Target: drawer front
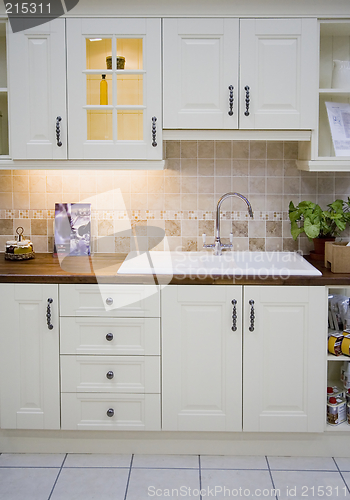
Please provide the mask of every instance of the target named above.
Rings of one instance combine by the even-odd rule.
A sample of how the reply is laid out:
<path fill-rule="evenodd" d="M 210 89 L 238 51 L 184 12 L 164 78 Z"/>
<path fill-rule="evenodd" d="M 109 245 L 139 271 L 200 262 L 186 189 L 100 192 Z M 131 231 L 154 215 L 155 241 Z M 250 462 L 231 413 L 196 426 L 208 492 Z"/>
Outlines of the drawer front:
<path fill-rule="evenodd" d="M 149 393 L 160 393 L 160 356 L 85 356 L 61 355 L 61 388 L 62 392 L 87 392 L 91 393 L 95 392 L 140 394 Z"/>
<path fill-rule="evenodd" d="M 140 430 L 156 431 L 161 429 L 160 398 L 160 394 L 146 394 L 142 395 L 138 394 L 132 395 L 128 394 L 120 395 L 111 394 L 79 393 L 63 393 L 61 396 L 62 409 L 61 426 L 63 430 Z"/>
<path fill-rule="evenodd" d="M 159 286 L 155 285 L 95 285 L 91 284 L 83 285 L 64 284 L 59 285 L 60 301 L 60 316 L 91 316 L 114 317 L 160 317 L 160 301 Z"/>
<path fill-rule="evenodd" d="M 61 317 L 60 324 L 60 350 L 61 354 L 85 354 L 108 355 L 160 355 L 160 318 L 105 318 L 83 317 Z"/>

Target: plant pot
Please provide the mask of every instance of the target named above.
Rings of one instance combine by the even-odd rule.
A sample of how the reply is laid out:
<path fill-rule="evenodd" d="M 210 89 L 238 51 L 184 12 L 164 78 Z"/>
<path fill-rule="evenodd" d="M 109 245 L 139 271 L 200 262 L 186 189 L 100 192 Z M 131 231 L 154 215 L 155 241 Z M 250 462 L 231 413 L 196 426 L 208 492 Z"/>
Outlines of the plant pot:
<path fill-rule="evenodd" d="M 313 239 L 314 247 L 314 251 L 310 251 L 310 258 L 313 260 L 323 261 L 324 260 L 325 248 L 325 243 L 328 241 L 335 241 L 335 237 L 325 237 L 323 238 L 315 238 Z"/>

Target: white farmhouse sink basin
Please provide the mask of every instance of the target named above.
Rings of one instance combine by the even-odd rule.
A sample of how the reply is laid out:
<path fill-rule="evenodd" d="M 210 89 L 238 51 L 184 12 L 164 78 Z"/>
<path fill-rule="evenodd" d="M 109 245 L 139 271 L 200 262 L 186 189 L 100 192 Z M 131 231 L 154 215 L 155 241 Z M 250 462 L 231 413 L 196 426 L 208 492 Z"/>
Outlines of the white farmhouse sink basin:
<path fill-rule="evenodd" d="M 286 278 L 290 276 L 318 276 L 323 274 L 298 254 L 293 252 L 225 252 L 220 256 L 215 256 L 210 252 L 173 252 L 151 251 L 140 254 L 130 252 L 120 268 L 117 274 L 160 275 L 176 275 L 215 276 L 219 275 L 242 276 L 277 276 Z"/>

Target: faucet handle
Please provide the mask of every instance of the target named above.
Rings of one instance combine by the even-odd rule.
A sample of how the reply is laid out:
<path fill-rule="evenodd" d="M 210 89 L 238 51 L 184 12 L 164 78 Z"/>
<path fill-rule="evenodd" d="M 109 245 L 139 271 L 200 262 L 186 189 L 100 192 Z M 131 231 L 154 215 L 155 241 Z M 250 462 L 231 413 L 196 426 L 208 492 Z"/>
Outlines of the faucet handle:
<path fill-rule="evenodd" d="M 206 241 L 206 233 L 203 233 L 202 236 L 203 241 L 203 245 L 205 245 Z"/>
<path fill-rule="evenodd" d="M 233 234 L 234 233 L 230 232 L 230 242 L 231 246 L 233 242 Z"/>

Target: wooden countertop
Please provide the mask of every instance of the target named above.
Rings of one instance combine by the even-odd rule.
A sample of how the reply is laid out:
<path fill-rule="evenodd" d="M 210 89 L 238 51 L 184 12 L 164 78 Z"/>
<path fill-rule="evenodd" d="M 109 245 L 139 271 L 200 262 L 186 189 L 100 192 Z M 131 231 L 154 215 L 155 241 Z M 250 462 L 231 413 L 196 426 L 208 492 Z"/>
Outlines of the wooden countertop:
<path fill-rule="evenodd" d="M 61 267 L 58 259 L 47 253 L 37 254 L 35 259 L 18 262 L 5 260 L 3 252 L 0 256 L 0 282 L 5 283 L 95 283 L 122 283 L 197 284 L 242 284 L 290 285 L 294 286 L 301 285 L 311 285 L 350 286 L 350 274 L 336 274 L 325 268 L 322 263 L 310 260 L 312 264 L 322 272 L 322 276 L 311 277 L 295 276 L 283 278 L 251 276 L 239 278 L 230 276 L 224 277 L 219 276 L 201 277 L 174 275 L 157 277 L 153 276 L 136 275 L 130 276 L 126 275 L 118 276 L 117 271 L 127 254 L 96 254 L 90 257 L 71 257 L 64 259 Z"/>

